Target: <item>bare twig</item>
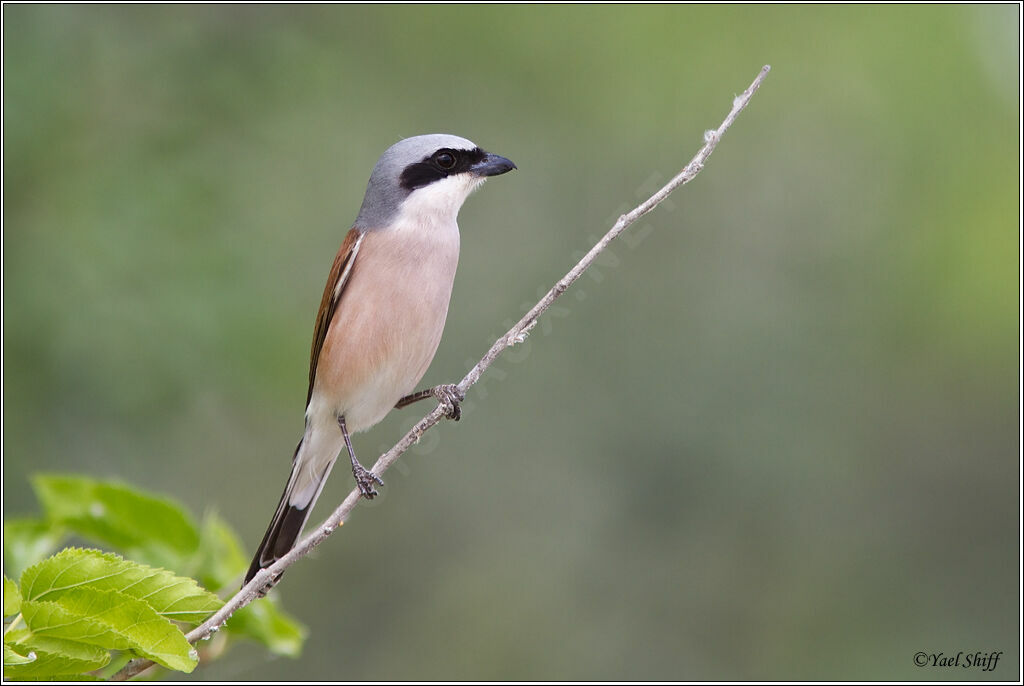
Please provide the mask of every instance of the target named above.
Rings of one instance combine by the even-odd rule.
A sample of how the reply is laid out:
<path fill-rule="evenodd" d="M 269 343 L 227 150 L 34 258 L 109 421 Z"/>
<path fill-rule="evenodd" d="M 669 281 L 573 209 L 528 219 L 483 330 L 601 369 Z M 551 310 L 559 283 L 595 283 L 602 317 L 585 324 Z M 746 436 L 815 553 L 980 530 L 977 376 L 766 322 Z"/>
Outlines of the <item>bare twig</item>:
<path fill-rule="evenodd" d="M 685 167 L 656 193 L 631 211 L 619 217 L 615 224 L 571 270 L 551 288 L 545 296 L 505 334 L 497 339 L 485 355 L 456 386 L 464 395 L 505 349 L 523 341 L 538 319 L 569 286 L 578 279 L 604 249 L 627 228 L 662 202 L 676 189 L 696 177 L 724 134 L 746 106 L 770 70 L 770 65 L 765 65 L 750 86 L 734 99 L 732 109 L 718 128 L 704 132 L 705 144 Z M 187 635 L 187 639 L 192 643 L 209 638 L 238 610 L 256 599 L 268 582 L 311 551 L 346 521 L 360 498 L 359 489 L 354 489 L 329 517 L 298 543 L 294 548 L 268 568 L 262 570 L 216 613 Z M 445 417 L 445 407 L 438 405 L 405 434 L 395 445 L 377 460 L 372 470 L 376 474 L 382 474 L 426 432 Z M 152 666 L 151 660 L 138 659 L 131 662 L 113 676 L 112 680 L 125 680 Z"/>

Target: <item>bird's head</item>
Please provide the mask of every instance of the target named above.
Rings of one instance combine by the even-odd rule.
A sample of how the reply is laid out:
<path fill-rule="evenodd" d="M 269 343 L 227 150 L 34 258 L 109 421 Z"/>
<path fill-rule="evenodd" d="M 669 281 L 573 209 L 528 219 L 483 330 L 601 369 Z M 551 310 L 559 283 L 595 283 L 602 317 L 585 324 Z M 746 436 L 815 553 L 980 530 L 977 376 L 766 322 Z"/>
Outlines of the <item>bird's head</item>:
<path fill-rule="evenodd" d="M 516 164 L 505 158 L 485 151 L 469 140 L 448 134 L 428 134 L 405 139 L 393 145 L 382 154 L 370 177 L 363 203 L 354 227 L 366 230 L 388 226 L 402 215 L 412 215 L 454 221 L 465 199 L 490 176 L 503 174 L 516 168 Z"/>

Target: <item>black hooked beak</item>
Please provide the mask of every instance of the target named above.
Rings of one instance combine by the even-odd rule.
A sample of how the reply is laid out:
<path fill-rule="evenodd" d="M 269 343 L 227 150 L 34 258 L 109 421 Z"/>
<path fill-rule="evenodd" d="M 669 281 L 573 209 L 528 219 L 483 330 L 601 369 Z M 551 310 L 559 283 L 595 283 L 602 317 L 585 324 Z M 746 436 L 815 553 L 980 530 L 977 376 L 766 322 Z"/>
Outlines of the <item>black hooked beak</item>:
<path fill-rule="evenodd" d="M 485 177 L 494 176 L 506 173 L 518 167 L 510 160 L 504 157 L 490 153 L 486 153 L 482 160 L 473 165 L 469 171 L 478 176 Z"/>

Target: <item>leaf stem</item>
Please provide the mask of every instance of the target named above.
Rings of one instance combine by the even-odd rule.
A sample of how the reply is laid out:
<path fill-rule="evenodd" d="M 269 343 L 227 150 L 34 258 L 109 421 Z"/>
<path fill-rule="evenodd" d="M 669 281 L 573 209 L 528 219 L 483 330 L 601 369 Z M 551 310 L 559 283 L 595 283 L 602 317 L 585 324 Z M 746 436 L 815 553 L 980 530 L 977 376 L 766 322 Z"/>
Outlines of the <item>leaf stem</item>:
<path fill-rule="evenodd" d="M 19 612 L 14 618 L 11 622 L 4 630 L 4 634 L 5 640 L 8 633 L 13 630 L 16 626 L 22 622 L 23 618 L 22 613 Z"/>

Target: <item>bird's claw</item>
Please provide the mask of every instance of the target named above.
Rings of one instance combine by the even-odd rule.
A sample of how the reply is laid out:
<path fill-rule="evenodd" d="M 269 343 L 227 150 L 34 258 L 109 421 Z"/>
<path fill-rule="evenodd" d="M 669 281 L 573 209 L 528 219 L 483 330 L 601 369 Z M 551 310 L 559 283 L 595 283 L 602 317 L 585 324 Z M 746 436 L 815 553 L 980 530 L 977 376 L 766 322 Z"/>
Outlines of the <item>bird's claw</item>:
<path fill-rule="evenodd" d="M 371 472 L 361 465 L 357 465 L 353 467 L 353 474 L 355 478 L 357 486 L 362 496 L 368 500 L 372 500 L 379 493 L 374 486 L 374 482 L 383 487 L 384 483 L 381 478 Z"/>
<path fill-rule="evenodd" d="M 461 401 L 465 400 L 465 394 L 459 390 L 458 386 L 454 384 L 442 384 L 431 389 L 432 393 L 444 409 L 446 418 L 456 421 L 461 420 Z"/>

